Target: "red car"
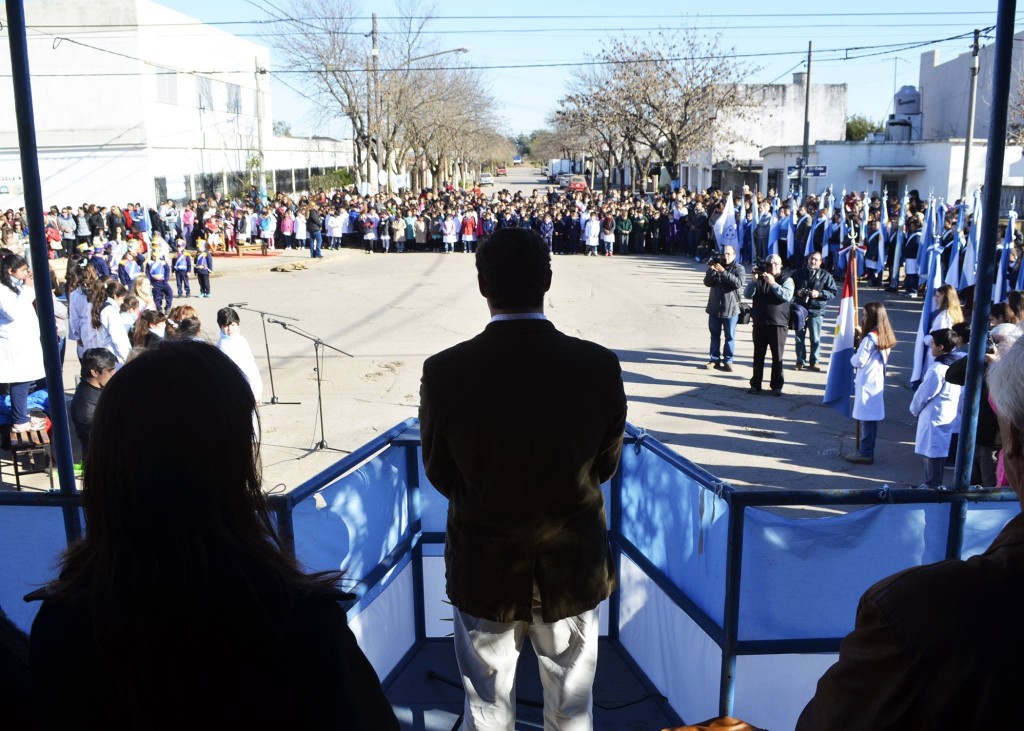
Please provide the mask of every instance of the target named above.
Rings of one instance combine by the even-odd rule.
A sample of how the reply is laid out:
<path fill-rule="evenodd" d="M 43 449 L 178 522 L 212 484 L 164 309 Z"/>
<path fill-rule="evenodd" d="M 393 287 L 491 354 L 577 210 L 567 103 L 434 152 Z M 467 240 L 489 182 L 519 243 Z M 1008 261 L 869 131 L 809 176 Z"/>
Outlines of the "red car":
<path fill-rule="evenodd" d="M 498 176 L 507 176 L 507 169 L 505 166 L 501 166 L 496 169 L 496 173 L 494 173 Z"/>
<path fill-rule="evenodd" d="M 570 179 L 567 187 L 569 191 L 580 192 L 585 192 L 588 188 L 585 176 L 573 175 Z"/>

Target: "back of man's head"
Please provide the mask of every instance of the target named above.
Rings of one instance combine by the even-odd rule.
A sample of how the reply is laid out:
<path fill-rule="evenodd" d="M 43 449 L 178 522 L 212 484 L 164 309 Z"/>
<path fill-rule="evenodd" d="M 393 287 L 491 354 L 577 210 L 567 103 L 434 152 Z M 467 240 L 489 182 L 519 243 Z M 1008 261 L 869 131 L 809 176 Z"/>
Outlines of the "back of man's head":
<path fill-rule="evenodd" d="M 476 265 L 483 289 L 492 308 L 506 310 L 524 310 L 542 307 L 544 295 L 550 285 L 551 276 L 550 255 L 542 237 L 532 229 L 506 228 L 498 231 L 477 248 Z"/>
<path fill-rule="evenodd" d="M 117 360 L 113 353 L 105 348 L 90 348 L 83 352 L 81 360 L 81 378 L 85 380 L 93 376 L 93 371 L 98 374 L 116 366 Z"/>

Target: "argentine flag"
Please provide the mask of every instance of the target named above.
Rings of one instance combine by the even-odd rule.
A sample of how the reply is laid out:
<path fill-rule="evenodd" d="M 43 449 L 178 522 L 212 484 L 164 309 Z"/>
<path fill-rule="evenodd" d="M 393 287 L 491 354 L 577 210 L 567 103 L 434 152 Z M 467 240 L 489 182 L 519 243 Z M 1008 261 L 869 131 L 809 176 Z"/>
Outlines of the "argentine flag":
<path fill-rule="evenodd" d="M 731 246 L 738 255 L 742 253 L 739 246 L 736 219 L 736 213 L 732 191 L 729 191 L 723 202 L 723 212 L 715 222 L 713 228 L 719 253 L 726 246 Z"/>
<path fill-rule="evenodd" d="M 915 338 L 914 353 L 914 360 L 910 384 L 918 383 L 923 380 L 928 352 L 928 348 L 925 344 L 925 338 L 930 332 L 931 325 L 935 312 L 933 305 L 933 294 L 943 284 L 941 268 L 941 246 L 937 245 L 930 249 L 929 275 L 927 282 L 927 290 L 922 305 L 922 309 Z M 953 258 L 958 255 L 954 251 Z"/>
<path fill-rule="evenodd" d="M 854 371 L 851 361 L 854 354 L 854 333 L 857 323 L 857 315 L 854 304 L 854 294 L 856 287 L 855 266 L 848 266 L 846 271 L 833 342 L 832 352 L 830 356 L 823 403 L 832 407 L 848 418 L 851 414 L 851 398 L 854 392 Z"/>

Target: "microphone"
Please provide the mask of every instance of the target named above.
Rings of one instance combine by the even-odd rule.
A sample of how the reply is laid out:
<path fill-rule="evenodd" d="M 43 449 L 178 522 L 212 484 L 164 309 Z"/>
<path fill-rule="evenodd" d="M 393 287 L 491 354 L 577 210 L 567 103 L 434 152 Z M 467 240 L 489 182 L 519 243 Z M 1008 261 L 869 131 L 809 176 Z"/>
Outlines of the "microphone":
<path fill-rule="evenodd" d="M 272 318 L 267 318 L 267 322 L 273 324 L 279 324 L 283 326 L 287 324 L 279 320 Z"/>
<path fill-rule="evenodd" d="M 229 303 L 228 306 L 231 307 L 243 307 L 248 305 L 248 302 L 239 302 L 237 303 Z"/>

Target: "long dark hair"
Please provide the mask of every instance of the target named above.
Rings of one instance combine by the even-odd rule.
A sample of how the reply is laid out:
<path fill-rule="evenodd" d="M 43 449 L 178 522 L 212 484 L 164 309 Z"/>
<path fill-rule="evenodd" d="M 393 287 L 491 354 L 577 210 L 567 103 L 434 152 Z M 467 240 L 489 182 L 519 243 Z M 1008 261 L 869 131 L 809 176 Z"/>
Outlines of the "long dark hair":
<path fill-rule="evenodd" d="M 897 342 L 896 338 L 885 308 L 881 302 L 868 302 L 864 306 L 863 330 L 865 334 L 875 332 L 877 341 L 877 347 L 881 350 L 891 349 Z"/>
<path fill-rule="evenodd" d="M 252 391 L 238 367 L 216 347 L 195 341 L 164 342 L 132 359 L 107 383 L 95 412 L 92 434 L 85 457 L 82 502 L 88 527 L 83 538 L 64 554 L 59 577 L 42 592 L 44 597 L 65 597 L 84 604 L 91 616 L 101 652 L 143 648 L 171 626 L 188 632 L 192 622 L 201 623 L 208 608 L 203 601 L 228 579 L 245 584 L 257 601 L 288 602 L 310 592 L 344 598 L 337 586 L 338 572 L 306 575 L 282 549 L 273 529 L 261 485 L 257 415 Z M 189 373 L 193 408 L 167 412 L 162 427 L 167 434 L 188 435 L 189 448 L 171 450 L 155 445 L 153 435 L 135 421 L 139 402 L 158 384 L 169 383 Z"/>
<path fill-rule="evenodd" d="M 98 283 L 94 288 L 90 296 L 91 306 L 91 323 L 93 328 L 98 329 L 102 326 L 101 315 L 102 309 L 107 303 L 107 299 L 119 297 L 123 297 L 128 293 L 127 289 L 116 280 L 112 279 L 105 282 Z"/>
<path fill-rule="evenodd" d="M 153 326 L 167 321 L 167 316 L 159 311 L 155 310 L 144 310 L 135 324 L 133 328 L 132 343 L 133 347 L 146 347 L 148 336 Z"/>

